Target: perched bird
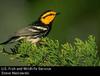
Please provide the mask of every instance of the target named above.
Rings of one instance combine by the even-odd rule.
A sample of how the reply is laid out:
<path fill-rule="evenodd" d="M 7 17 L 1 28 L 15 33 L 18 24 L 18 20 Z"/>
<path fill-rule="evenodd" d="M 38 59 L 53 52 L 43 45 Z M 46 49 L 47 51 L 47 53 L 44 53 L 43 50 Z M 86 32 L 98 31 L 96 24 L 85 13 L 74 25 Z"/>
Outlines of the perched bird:
<path fill-rule="evenodd" d="M 26 40 L 31 42 L 31 43 L 35 44 L 41 40 L 41 37 L 44 37 L 48 35 L 51 29 L 52 25 L 53 22 L 56 16 L 56 15 L 60 14 L 55 11 L 51 10 L 47 10 L 47 11 L 40 15 L 40 18 L 39 16 L 38 20 L 24 28 L 16 32 L 15 35 L 10 38 L 6 41 L 2 43 L 0 43 L 1 45 L 4 44 L 12 43 L 18 41 L 23 40 L 21 39 L 26 39 Z"/>

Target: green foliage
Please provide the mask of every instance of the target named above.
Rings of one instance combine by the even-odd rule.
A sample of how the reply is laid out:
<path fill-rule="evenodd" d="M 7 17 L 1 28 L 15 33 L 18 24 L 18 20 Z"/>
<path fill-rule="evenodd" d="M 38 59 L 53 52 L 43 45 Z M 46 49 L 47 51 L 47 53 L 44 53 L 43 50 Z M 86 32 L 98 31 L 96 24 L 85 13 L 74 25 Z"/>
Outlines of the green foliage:
<path fill-rule="evenodd" d="M 40 43 L 36 45 L 37 44 L 32 44 L 29 42 L 27 42 L 24 40 L 18 44 L 16 49 L 14 50 L 17 52 L 13 53 L 15 58 L 17 58 L 22 61 L 24 61 L 27 65 L 36 66 L 99 66 L 100 64 L 100 60 L 98 56 L 97 55 L 98 52 L 96 43 L 95 38 L 94 36 L 90 35 L 87 40 L 83 41 L 78 38 L 76 38 L 74 42 L 72 43 L 74 44 L 67 42 L 64 44 L 60 44 L 58 40 L 54 40 L 47 38 L 43 38 Z"/>
<path fill-rule="evenodd" d="M 51 66 L 55 66 L 58 65 L 59 60 L 58 62 L 59 59 L 58 58 L 59 49 L 58 51 L 59 47 L 59 43 L 58 40 L 53 40 L 46 38 L 41 41 L 45 44 L 42 44 L 34 45 L 29 42 L 24 41 L 26 40 L 22 41 L 22 42 L 19 46 L 17 52 L 16 57 L 20 59 L 24 59 L 22 60 L 24 61 L 28 64 L 30 65 L 43 66 L 49 66 L 47 65 Z"/>
<path fill-rule="evenodd" d="M 87 41 L 83 41 L 77 38 L 75 40 L 74 45 L 73 45 L 69 43 L 68 42 L 61 46 L 64 48 L 60 51 L 62 51 L 62 58 L 64 58 L 63 61 L 65 65 L 76 66 L 96 66 L 98 63 L 98 58 L 100 57 L 97 57 L 97 51 L 98 53 L 97 48 L 95 40 L 95 37 L 91 36 L 89 36 Z"/>

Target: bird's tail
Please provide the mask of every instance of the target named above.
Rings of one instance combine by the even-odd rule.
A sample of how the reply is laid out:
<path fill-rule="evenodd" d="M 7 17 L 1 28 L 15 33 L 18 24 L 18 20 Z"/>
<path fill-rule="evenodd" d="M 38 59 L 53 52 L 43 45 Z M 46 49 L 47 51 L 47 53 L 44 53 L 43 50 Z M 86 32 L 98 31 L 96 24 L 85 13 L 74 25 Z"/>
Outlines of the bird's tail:
<path fill-rule="evenodd" d="M 2 43 L 0 43 L 0 45 L 4 45 L 9 43 L 13 43 L 15 39 L 16 41 L 16 39 L 20 37 L 18 36 L 14 36 L 8 39 L 8 40 Z"/>

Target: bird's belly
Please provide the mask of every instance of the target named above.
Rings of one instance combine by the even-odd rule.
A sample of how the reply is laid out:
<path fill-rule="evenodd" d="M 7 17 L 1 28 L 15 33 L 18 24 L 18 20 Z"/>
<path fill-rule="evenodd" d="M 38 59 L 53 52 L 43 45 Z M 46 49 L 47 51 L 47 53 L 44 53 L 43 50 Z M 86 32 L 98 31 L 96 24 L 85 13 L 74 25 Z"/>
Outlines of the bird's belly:
<path fill-rule="evenodd" d="M 39 41 L 40 41 L 40 38 L 33 39 L 33 38 L 28 37 L 27 36 L 26 41 L 32 42 L 30 43 L 35 44 Z"/>

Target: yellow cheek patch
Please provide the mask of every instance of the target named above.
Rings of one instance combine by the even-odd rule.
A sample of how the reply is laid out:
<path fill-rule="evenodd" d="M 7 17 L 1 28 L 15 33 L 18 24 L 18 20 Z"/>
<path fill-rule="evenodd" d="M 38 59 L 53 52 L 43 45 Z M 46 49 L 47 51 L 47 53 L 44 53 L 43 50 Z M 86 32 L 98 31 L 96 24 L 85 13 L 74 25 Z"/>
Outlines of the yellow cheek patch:
<path fill-rule="evenodd" d="M 41 17 L 40 21 L 45 24 L 47 25 L 48 24 L 53 21 L 56 15 L 56 12 L 54 11 L 49 11 L 51 12 L 44 13 Z"/>
<path fill-rule="evenodd" d="M 47 18 L 43 18 L 41 19 L 42 23 L 47 24 L 48 24 L 54 20 L 55 16 L 56 15 L 52 15 L 50 16 L 45 17 Z"/>

